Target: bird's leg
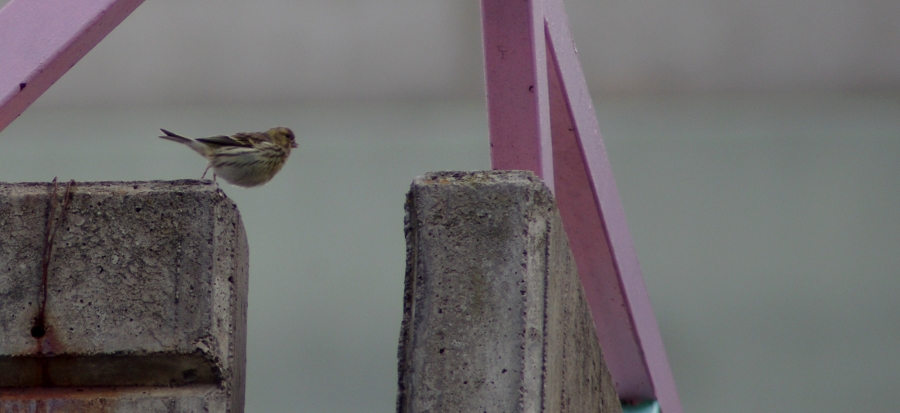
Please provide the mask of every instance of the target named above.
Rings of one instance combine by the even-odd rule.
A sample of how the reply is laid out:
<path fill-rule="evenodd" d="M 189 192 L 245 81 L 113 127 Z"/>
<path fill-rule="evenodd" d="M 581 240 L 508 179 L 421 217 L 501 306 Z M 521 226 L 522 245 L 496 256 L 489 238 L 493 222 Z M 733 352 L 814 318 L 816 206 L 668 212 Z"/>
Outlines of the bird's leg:
<path fill-rule="evenodd" d="M 203 180 L 204 179 L 206 174 L 210 168 L 211 166 L 212 165 L 208 165 L 204 171 L 203 175 L 201 176 L 201 180 Z M 215 179 L 215 173 L 214 175 L 214 181 Z"/>

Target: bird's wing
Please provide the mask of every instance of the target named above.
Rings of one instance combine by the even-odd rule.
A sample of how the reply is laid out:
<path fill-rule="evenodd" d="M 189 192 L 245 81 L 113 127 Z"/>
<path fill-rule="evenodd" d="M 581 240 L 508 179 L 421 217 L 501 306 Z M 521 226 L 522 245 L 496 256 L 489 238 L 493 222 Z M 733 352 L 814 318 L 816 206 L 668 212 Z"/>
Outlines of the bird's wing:
<path fill-rule="evenodd" d="M 217 146 L 251 147 L 253 147 L 255 143 L 261 140 L 256 134 L 250 133 L 239 133 L 230 137 L 222 135 L 198 139 L 197 140 L 206 144 Z"/>

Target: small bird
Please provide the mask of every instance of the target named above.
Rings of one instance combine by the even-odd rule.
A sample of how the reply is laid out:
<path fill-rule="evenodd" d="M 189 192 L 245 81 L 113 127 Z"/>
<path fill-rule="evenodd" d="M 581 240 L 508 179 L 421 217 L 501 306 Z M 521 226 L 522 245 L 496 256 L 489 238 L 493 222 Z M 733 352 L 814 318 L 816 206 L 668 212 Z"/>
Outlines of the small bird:
<path fill-rule="evenodd" d="M 200 179 L 204 179 L 209 169 L 213 169 L 213 181 L 218 175 L 231 184 L 243 187 L 252 187 L 262 185 L 271 180 L 282 168 L 289 156 L 292 148 L 297 148 L 294 134 L 290 129 L 283 127 L 274 127 L 265 132 L 238 133 L 229 137 L 224 135 L 198 139 L 191 139 L 175 134 L 164 129 L 160 129 L 165 135 L 160 138 L 184 144 L 207 159 L 209 163 Z"/>

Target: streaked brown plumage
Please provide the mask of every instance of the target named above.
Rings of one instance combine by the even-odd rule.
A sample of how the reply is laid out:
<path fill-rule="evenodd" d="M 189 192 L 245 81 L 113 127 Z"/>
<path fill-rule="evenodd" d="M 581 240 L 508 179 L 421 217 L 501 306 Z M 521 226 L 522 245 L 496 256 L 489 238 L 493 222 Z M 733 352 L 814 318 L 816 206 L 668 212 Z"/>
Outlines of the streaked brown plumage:
<path fill-rule="evenodd" d="M 184 144 L 206 158 L 209 163 L 201 178 L 202 180 L 211 167 L 214 172 L 214 180 L 219 177 L 232 184 L 243 187 L 252 187 L 262 185 L 269 181 L 280 171 L 290 154 L 292 148 L 297 148 L 293 131 L 284 127 L 274 127 L 265 132 L 245 133 L 238 133 L 229 137 L 224 135 L 198 139 L 187 138 L 162 129 L 164 134 L 161 138 Z"/>

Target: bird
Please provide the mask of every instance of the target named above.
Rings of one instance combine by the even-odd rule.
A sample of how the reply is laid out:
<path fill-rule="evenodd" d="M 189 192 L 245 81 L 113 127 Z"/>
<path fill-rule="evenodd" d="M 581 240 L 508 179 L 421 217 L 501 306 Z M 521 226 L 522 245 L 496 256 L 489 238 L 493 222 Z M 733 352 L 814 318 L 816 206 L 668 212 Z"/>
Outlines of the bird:
<path fill-rule="evenodd" d="M 298 147 L 294 133 L 287 127 L 275 127 L 263 132 L 243 132 L 228 136 L 223 135 L 197 139 L 191 139 L 160 128 L 164 135 L 160 138 L 183 144 L 206 158 L 209 162 L 200 179 L 204 179 L 209 169 L 213 168 L 213 181 L 220 177 L 230 184 L 242 187 L 253 187 L 262 185 L 270 181 L 282 168 L 293 149 Z"/>

